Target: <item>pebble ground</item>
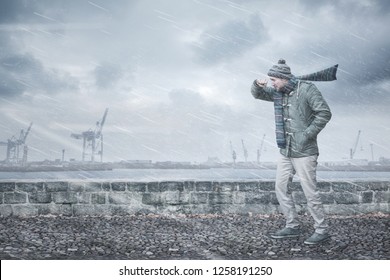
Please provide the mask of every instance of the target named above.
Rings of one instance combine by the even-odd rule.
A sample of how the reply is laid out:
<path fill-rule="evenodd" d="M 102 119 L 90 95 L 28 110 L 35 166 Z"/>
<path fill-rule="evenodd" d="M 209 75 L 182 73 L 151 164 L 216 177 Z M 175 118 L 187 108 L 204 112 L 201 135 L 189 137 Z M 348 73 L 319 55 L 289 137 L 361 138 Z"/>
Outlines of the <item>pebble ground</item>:
<path fill-rule="evenodd" d="M 332 239 L 320 245 L 304 245 L 304 240 L 311 235 L 313 222 L 309 215 L 301 215 L 302 237 L 285 240 L 275 240 L 268 237 L 269 234 L 283 227 L 285 219 L 280 215 L 151 215 L 83 217 L 41 216 L 25 218 L 17 217 L 0 218 L 0 260 L 15 259 L 34 260 L 51 259 L 96 260 L 100 259 L 119 260 L 142 260 L 153 259 L 162 260 L 181 259 L 188 260 L 227 259 L 246 260 L 261 259 L 282 260 L 286 259 L 317 260 L 327 259 L 334 260 L 390 260 L 390 214 L 379 213 L 353 216 L 329 216 L 328 220 L 331 227 Z"/>

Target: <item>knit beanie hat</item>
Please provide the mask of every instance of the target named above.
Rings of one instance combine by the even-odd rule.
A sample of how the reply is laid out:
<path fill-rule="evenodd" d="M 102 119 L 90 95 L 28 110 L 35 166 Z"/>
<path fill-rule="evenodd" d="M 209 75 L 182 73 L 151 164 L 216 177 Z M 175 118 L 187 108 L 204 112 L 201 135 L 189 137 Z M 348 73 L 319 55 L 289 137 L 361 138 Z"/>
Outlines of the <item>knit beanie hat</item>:
<path fill-rule="evenodd" d="M 268 76 L 273 77 L 284 79 L 290 80 L 293 76 L 291 73 L 291 70 L 289 66 L 287 65 L 285 60 L 283 59 L 279 59 L 278 64 L 273 65 L 271 69 L 269 70 L 268 75 Z"/>

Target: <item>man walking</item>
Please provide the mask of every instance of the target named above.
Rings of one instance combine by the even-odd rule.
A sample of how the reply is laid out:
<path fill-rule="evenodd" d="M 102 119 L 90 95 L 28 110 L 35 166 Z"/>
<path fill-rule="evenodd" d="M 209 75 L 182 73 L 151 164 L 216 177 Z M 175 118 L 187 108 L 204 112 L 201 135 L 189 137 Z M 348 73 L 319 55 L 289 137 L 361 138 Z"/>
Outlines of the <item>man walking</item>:
<path fill-rule="evenodd" d="M 331 112 L 329 107 L 320 92 L 314 84 L 305 80 L 327 81 L 336 79 L 337 66 L 309 75 L 297 77 L 291 74 L 290 68 L 282 58 L 277 64 L 272 66 L 268 73 L 273 87 L 267 87 L 267 80 L 255 80 L 251 89 L 252 95 L 258 99 L 274 102 L 277 145 L 280 149 L 280 156 L 278 161 L 275 188 L 276 195 L 282 212 L 286 219 L 286 227 L 272 234 L 271 238 L 280 239 L 294 237 L 299 237 L 300 231 L 295 206 L 287 187 L 295 173 L 299 176 L 300 182 L 307 200 L 308 209 L 314 220 L 315 233 L 303 242 L 309 244 L 318 244 L 330 238 L 323 207 L 317 188 L 316 176 L 317 160 L 319 153 L 317 142 L 317 136 L 331 118 Z"/>

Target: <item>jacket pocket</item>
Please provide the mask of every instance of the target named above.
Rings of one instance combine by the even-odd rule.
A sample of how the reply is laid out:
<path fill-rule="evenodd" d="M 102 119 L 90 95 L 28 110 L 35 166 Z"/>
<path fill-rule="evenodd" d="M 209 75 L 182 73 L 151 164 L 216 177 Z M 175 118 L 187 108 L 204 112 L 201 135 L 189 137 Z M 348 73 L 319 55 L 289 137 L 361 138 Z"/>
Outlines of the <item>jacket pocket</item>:
<path fill-rule="evenodd" d="M 295 132 L 293 135 L 293 139 L 292 146 L 293 150 L 300 152 L 304 151 L 304 150 L 307 145 L 309 141 L 308 135 L 303 131 L 298 131 L 300 132 Z"/>

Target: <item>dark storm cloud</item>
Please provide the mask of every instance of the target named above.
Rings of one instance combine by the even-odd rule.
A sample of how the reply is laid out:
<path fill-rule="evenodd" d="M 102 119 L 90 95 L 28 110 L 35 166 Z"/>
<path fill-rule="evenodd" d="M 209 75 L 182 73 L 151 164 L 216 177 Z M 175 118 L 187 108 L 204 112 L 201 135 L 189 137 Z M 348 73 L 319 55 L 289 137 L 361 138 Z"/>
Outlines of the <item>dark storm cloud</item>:
<path fill-rule="evenodd" d="M 0 3 L 0 25 L 2 25 L 2 29 L 0 29 L 0 42 L 2 49 L 0 56 L 0 95 L 7 96 L 17 96 L 27 91 L 34 92 L 39 92 L 55 93 L 67 89 L 76 89 L 78 86 L 78 81 L 62 70 L 58 69 L 46 69 L 43 63 L 31 54 L 23 52 L 23 37 L 19 27 L 26 27 L 26 29 L 35 31 L 34 27 L 35 25 L 39 33 L 46 32 L 45 34 L 67 35 L 67 27 L 66 23 L 74 23 L 83 22 L 95 18 L 111 18 L 115 11 L 120 13 L 122 5 L 118 3 L 110 3 L 98 0 L 90 1 L 83 1 L 71 0 L 67 1 L 57 0 L 42 0 L 38 1 L 18 0 L 2 0 Z M 106 63 L 96 68 L 94 73 L 96 80 L 96 85 L 101 88 L 109 87 L 119 80 L 121 73 L 120 69 L 114 65 Z M 11 36 L 15 30 L 19 32 L 18 36 Z"/>
<path fill-rule="evenodd" d="M 34 1 L 9 0 L 3 0 L 1 1 L 0 2 L 0 24 L 14 23 L 17 22 L 25 21 L 28 16 L 29 18 L 32 14 L 31 9 L 34 5 Z"/>
<path fill-rule="evenodd" d="M 357 38 L 352 34 L 340 34 L 333 36 L 332 40 L 321 41 L 313 44 L 307 49 L 308 53 L 314 57 L 319 54 L 322 56 L 330 58 L 340 65 L 339 75 L 342 77 L 344 82 L 354 86 L 359 85 L 365 85 L 369 83 L 381 81 L 390 79 L 390 43 L 380 39 L 374 38 Z"/>
<path fill-rule="evenodd" d="M 86 122 L 86 116 L 93 113 L 92 121 L 98 120 L 105 107 L 110 107 L 109 121 L 105 129 L 107 138 L 106 155 L 112 159 L 120 158 L 162 160 L 176 160 L 172 150 L 178 150 L 181 154 L 176 159 L 204 161 L 209 156 L 229 157 L 229 139 L 236 145 L 243 139 L 254 147 L 265 132 L 274 148 L 274 128 L 272 104 L 254 101 L 250 93 L 250 85 L 256 76 L 266 76 L 267 70 L 282 56 L 296 75 L 306 74 L 339 63 L 338 81 L 326 83 L 316 83 L 331 107 L 334 116 L 323 137 L 330 139 L 328 158 L 339 158 L 337 149 L 346 137 L 346 128 L 366 130 L 387 125 L 390 98 L 389 55 L 389 1 L 320 1 L 211 0 L 191 1 L 169 0 L 164 1 L 146 0 L 107 1 L 101 0 L 0 0 L 0 96 L 14 96 L 13 105 L 2 101 L 2 126 L 19 121 L 41 123 L 45 131 L 38 135 L 40 139 L 28 144 L 47 154 L 48 149 L 59 150 L 65 144 L 72 157 L 81 157 L 73 140 L 66 143 L 55 134 L 69 136 L 64 129 L 78 131 L 90 126 L 90 121 Z M 388 131 L 381 128 L 371 139 L 385 146 L 389 137 Z M 49 98 L 36 93 L 56 93 L 70 88 L 75 89 Z M 42 154 L 31 152 L 32 158 L 41 159 Z M 138 141 L 139 146 L 127 144 L 129 140 Z M 88 97 L 88 108 L 74 104 L 84 104 Z M 143 147 L 153 148 L 154 152 Z"/>
<path fill-rule="evenodd" d="M 37 23 L 42 24 L 51 24 L 56 23 L 63 24 L 67 22 L 69 14 L 74 18 L 82 21 L 88 18 L 104 16 L 119 18 L 124 15 L 125 11 L 124 7 L 136 4 L 137 0 L 127 1 L 110 1 L 96 0 L 90 1 L 68 0 L 65 1 L 61 0 L 0 0 L 0 24 L 10 24 L 14 23 L 27 24 Z M 64 25 L 60 28 L 66 28 Z"/>
<path fill-rule="evenodd" d="M 350 75 L 346 75 L 345 80 L 353 85 L 365 85 L 369 83 L 375 83 L 385 81 L 390 79 L 390 54 L 386 51 L 382 50 L 378 45 L 376 49 L 374 45 L 373 48 L 368 49 L 367 52 L 359 52 L 354 54 L 356 55 L 344 54 L 351 59 L 350 60 L 344 59 L 344 65 L 348 68 L 346 68 Z M 385 46 L 382 46 L 388 49 L 389 45 Z"/>
<path fill-rule="evenodd" d="M 332 11 L 336 14 L 341 17 L 348 18 L 358 15 L 373 15 L 371 14 L 386 16 L 390 11 L 390 2 L 386 0 L 370 0 L 369 2 L 359 1 L 348 1 L 338 0 L 334 1 L 320 0 L 316 1 L 306 0 L 301 0 L 300 3 L 304 6 L 306 10 L 314 13 L 318 12 L 327 7 L 333 7 Z"/>
<path fill-rule="evenodd" d="M 0 70 L 0 76 L 2 77 L 0 80 L 0 96 L 3 96 L 10 97 L 19 95 L 25 91 L 26 86 L 11 78 L 9 74 L 1 69 Z"/>
<path fill-rule="evenodd" d="M 329 42 L 328 47 L 330 51 L 330 56 L 336 59 L 340 66 L 338 75 L 337 104 L 363 104 L 375 106 L 390 102 L 390 88 L 385 86 L 390 80 L 390 60 L 389 43 L 375 38 L 371 38 L 367 41 L 350 36 L 346 38 L 339 38 L 340 46 L 332 49 Z"/>
<path fill-rule="evenodd" d="M 103 89 L 114 86 L 117 82 L 123 75 L 122 70 L 120 66 L 112 63 L 105 62 L 95 68 L 94 74 L 95 76 L 95 82 L 98 87 Z"/>
<path fill-rule="evenodd" d="M 19 54 L 9 53 L 11 54 L 0 56 L 0 96 L 17 96 L 27 92 L 37 92 L 50 94 L 54 94 L 64 90 L 73 89 L 77 89 L 77 82 L 71 77 L 65 74 L 61 74 L 57 71 L 45 68 L 40 61 L 35 58 L 30 54 Z"/>
<path fill-rule="evenodd" d="M 68 2 L 66 1 L 52 0 L 54 1 L 44 0 L 37 1 L 29 0 L 0 0 L 0 24 L 27 24 L 36 23 L 43 24 L 47 23 L 60 22 L 63 20 L 63 16 L 72 1 Z"/>
<path fill-rule="evenodd" d="M 198 56 L 203 64 L 212 64 L 233 59 L 238 57 L 248 50 L 256 46 L 265 40 L 266 34 L 261 18 L 257 15 L 253 15 L 246 21 L 235 20 L 229 21 L 213 29 L 203 32 L 200 39 L 200 43 L 196 50 Z"/>
<path fill-rule="evenodd" d="M 329 90 L 332 94 L 325 94 L 329 99 L 331 103 L 342 105 L 364 104 L 368 106 L 374 106 L 390 102 L 390 90 L 388 86 L 390 79 L 390 44 L 387 33 L 390 22 L 389 11 L 390 6 L 388 1 L 371 1 L 367 2 L 357 1 L 299 1 L 304 9 L 297 9 L 297 13 L 307 18 L 308 22 L 313 22 L 315 18 L 322 18 L 321 25 L 304 26 L 310 31 L 305 39 L 306 44 L 298 46 L 295 51 L 296 63 L 301 67 L 307 63 L 319 61 L 323 64 L 329 61 L 329 66 L 334 63 L 339 63 L 338 82 L 318 85 L 325 90 Z M 291 68 L 296 69 L 292 62 Z M 323 35 L 318 38 L 318 34 Z M 299 75 L 304 73 L 295 73 Z"/>
<path fill-rule="evenodd" d="M 388 39 L 388 28 L 390 21 L 390 1 L 325 1 L 327 0 L 313 1 L 303 0 L 299 2 L 304 9 L 297 12 L 312 20 L 318 17 L 324 17 L 320 26 L 306 26 L 312 31 L 317 32 L 321 32 L 322 37 L 312 42 L 310 34 L 307 39 L 308 44 L 304 46 L 298 51 L 298 55 L 303 57 L 311 53 L 313 57 L 320 55 L 340 64 L 340 76 L 342 76 L 344 81 L 352 85 L 364 85 L 374 81 L 376 82 L 390 79 L 390 43 Z M 341 72 L 345 71 L 345 75 Z"/>
<path fill-rule="evenodd" d="M 340 75 L 344 78 L 343 80 L 351 85 L 365 85 L 368 83 L 381 81 L 390 79 L 390 43 L 388 39 L 388 32 L 390 5 L 388 1 L 371 1 L 367 3 L 356 1 L 301 1 L 305 8 L 310 11 L 307 16 L 314 17 L 319 16 L 324 9 L 328 7 L 328 13 L 333 16 L 334 20 L 330 22 L 326 29 L 318 32 L 327 31 L 321 39 L 311 43 L 308 47 L 309 52 L 318 54 L 336 61 L 340 64 Z M 385 19 L 380 17 L 386 15 Z"/>
<path fill-rule="evenodd" d="M 37 93 L 54 94 L 69 89 L 76 90 L 79 82 L 68 74 L 56 69 L 50 69 L 44 66 L 44 64 L 32 54 L 22 50 L 23 46 L 22 41 L 18 41 L 18 37 L 12 36 L 12 29 L 4 28 L 0 30 L 0 42 L 2 50 L 0 57 L 0 96 L 15 97 L 27 92 L 32 93 Z M 21 24 L 25 25 L 34 24 L 51 24 L 55 23 L 54 18 L 61 14 L 59 7 L 62 1 L 50 1 L 50 3 L 57 4 L 55 7 L 45 8 L 46 1 L 23 1 L 19 0 L 13 1 L 10 0 L 0 1 L 0 25 L 9 26 L 13 24 Z M 56 24 L 56 31 L 61 32 L 61 25 Z M 46 17 L 49 13 L 51 17 Z"/>

